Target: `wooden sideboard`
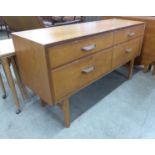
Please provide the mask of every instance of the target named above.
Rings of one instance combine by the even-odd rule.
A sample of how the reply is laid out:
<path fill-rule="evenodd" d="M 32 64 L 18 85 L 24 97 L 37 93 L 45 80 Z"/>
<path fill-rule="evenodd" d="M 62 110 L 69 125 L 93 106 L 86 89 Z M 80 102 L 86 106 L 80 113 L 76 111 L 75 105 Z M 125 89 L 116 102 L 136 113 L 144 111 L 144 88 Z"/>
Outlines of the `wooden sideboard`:
<path fill-rule="evenodd" d="M 140 54 L 145 26 L 143 22 L 133 21 L 127 20 L 111 19 L 101 21 L 77 24 L 50 28 L 33 30 L 13 33 L 13 39 L 16 51 L 18 65 L 23 82 L 37 94 L 39 95 L 42 100 L 50 105 L 60 105 L 64 113 L 64 118 L 66 127 L 69 127 L 70 123 L 69 100 L 70 96 L 108 73 L 125 64 L 130 61 L 128 77 L 131 78 L 132 74 L 134 59 Z"/>
<path fill-rule="evenodd" d="M 146 27 L 145 29 L 144 40 L 141 54 L 139 58 L 136 60 L 138 60 L 137 63 L 143 65 L 144 65 L 144 72 L 147 72 L 149 68 L 149 65 L 154 65 L 154 69 L 153 72 L 155 75 L 155 17 L 153 16 L 106 16 L 102 18 L 104 19 L 115 18 L 124 19 L 140 21 L 144 22 Z"/>

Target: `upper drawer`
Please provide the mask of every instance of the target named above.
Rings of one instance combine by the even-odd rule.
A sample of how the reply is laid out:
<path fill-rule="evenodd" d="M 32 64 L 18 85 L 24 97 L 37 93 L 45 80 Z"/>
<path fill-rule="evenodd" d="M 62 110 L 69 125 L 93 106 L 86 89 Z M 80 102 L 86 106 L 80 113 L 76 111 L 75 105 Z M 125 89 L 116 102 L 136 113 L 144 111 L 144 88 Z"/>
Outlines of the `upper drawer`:
<path fill-rule="evenodd" d="M 144 24 L 136 26 L 135 26 L 128 28 L 123 29 L 115 31 L 114 34 L 114 44 L 116 44 L 127 41 L 134 38 L 139 36 L 142 35 L 143 35 L 144 31 Z"/>
<path fill-rule="evenodd" d="M 112 49 L 113 48 L 110 48 L 89 56 L 73 62 L 71 63 L 55 69 L 51 71 L 51 79 L 53 84 L 53 88 L 55 96 L 55 101 L 57 101 L 70 94 L 71 93 L 75 92 L 81 88 L 87 86 L 89 83 L 94 81 L 102 75 L 105 74 L 111 70 Z"/>
<path fill-rule="evenodd" d="M 109 33 L 104 33 L 104 34 L 91 37 L 85 39 L 77 40 L 79 41 L 74 41 L 64 44 L 56 46 L 49 48 L 48 53 L 49 51 L 48 55 L 51 68 L 55 68 L 56 67 L 72 61 L 77 59 L 91 54 L 102 49 L 107 48 L 111 46 L 112 46 L 113 42 L 113 32 L 107 32 Z"/>

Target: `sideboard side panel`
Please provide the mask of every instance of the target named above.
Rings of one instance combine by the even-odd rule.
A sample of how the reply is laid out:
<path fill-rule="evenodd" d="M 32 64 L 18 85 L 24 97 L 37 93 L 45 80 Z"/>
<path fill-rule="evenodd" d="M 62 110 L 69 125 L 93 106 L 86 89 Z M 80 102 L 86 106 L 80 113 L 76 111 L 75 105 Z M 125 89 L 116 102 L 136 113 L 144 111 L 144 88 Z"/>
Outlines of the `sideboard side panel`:
<path fill-rule="evenodd" d="M 44 46 L 41 45 L 36 43 L 29 40 L 24 39 L 15 35 L 13 35 L 13 40 L 16 52 L 17 60 L 21 77 L 25 85 L 26 85 L 31 89 L 45 101 L 49 104 L 52 104 L 52 99 L 49 81 L 48 70 L 46 58 L 46 55 Z"/>

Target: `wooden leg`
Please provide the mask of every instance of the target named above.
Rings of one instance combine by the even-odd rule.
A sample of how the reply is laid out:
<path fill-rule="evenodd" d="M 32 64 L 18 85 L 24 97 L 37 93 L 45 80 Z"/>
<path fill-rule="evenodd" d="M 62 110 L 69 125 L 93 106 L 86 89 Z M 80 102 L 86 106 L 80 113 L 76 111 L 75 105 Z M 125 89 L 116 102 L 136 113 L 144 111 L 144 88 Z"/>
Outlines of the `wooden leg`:
<path fill-rule="evenodd" d="M 9 60 L 6 56 L 5 58 L 0 59 L 2 60 L 2 64 L 5 72 L 6 77 L 8 82 L 13 95 L 14 99 L 17 109 L 16 114 L 19 114 L 21 111 L 20 105 L 16 91 L 16 90 L 13 78 L 11 72 L 11 70 L 9 64 Z"/>
<path fill-rule="evenodd" d="M 134 63 L 134 59 L 130 61 L 128 71 L 128 79 L 131 79 L 133 74 Z"/>
<path fill-rule="evenodd" d="M 145 63 L 144 68 L 144 73 L 147 73 L 149 68 L 149 65 L 146 65 Z"/>
<path fill-rule="evenodd" d="M 2 98 L 3 97 L 4 100 L 6 97 L 6 92 L 4 84 L 0 73 L 0 84 L 2 88 L 3 94 Z"/>
<path fill-rule="evenodd" d="M 11 57 L 11 63 L 13 67 L 14 72 L 16 77 L 16 80 L 22 95 L 25 100 L 28 100 L 29 98 L 25 87 L 23 83 L 22 82 L 21 77 L 20 79 L 18 68 L 16 64 L 15 59 L 14 57 Z"/>
<path fill-rule="evenodd" d="M 45 107 L 47 104 L 45 101 L 40 98 L 41 103 L 42 107 Z"/>
<path fill-rule="evenodd" d="M 69 100 L 67 97 L 66 100 L 65 98 L 62 104 L 62 108 L 64 115 L 64 119 L 65 127 L 67 127 L 67 129 L 70 125 L 70 113 Z"/>

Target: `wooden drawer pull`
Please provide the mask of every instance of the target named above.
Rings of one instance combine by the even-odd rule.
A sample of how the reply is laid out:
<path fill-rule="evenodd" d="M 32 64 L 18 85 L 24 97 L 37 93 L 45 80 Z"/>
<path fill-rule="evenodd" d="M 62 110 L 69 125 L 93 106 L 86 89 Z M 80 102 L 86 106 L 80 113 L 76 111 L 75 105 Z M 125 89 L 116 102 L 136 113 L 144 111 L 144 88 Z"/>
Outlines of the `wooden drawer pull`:
<path fill-rule="evenodd" d="M 135 32 L 132 32 L 127 35 L 130 37 L 134 37 L 135 36 Z"/>
<path fill-rule="evenodd" d="M 126 51 L 126 53 L 131 53 L 132 52 L 132 48 L 127 48 Z"/>
<path fill-rule="evenodd" d="M 95 68 L 96 67 L 92 66 L 90 67 L 89 67 L 82 69 L 82 73 L 88 74 L 89 73 L 95 70 Z"/>
<path fill-rule="evenodd" d="M 96 44 L 91 44 L 93 45 L 89 45 L 81 48 L 82 51 L 86 51 L 87 52 L 92 50 L 96 48 Z"/>

